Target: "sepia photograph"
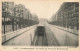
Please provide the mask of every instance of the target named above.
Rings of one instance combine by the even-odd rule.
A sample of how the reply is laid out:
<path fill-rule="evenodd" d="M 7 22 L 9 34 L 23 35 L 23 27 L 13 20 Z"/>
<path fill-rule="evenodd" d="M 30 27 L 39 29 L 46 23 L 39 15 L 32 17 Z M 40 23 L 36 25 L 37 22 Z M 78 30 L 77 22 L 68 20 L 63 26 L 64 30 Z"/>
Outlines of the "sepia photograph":
<path fill-rule="evenodd" d="M 63 46 L 68 47 L 66 46 L 73 47 L 78 47 L 79 45 L 79 2 L 57 2 L 47 1 L 43 2 L 35 1 L 24 2 L 26 1 L 21 2 L 23 1 L 18 2 L 17 0 L 17 2 L 13 1 L 12 2 L 6 1 L 2 1 L 2 18 L 1 22 L 2 20 L 1 28 L 2 38 L 1 36 L 2 40 L 1 45 L 4 46 L 40 46 L 40 47 L 44 46 L 48 47 L 49 46 L 53 47 L 56 46 Z"/>

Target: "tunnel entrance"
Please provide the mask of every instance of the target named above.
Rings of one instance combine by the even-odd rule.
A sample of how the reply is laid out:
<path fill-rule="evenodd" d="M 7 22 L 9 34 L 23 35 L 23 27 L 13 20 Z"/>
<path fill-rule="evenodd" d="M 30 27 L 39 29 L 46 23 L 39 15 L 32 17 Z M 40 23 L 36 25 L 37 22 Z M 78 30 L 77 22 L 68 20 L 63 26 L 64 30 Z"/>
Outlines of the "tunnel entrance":
<path fill-rule="evenodd" d="M 48 42 L 47 42 L 47 36 L 46 36 L 45 27 L 44 26 L 38 26 L 35 33 L 35 37 L 34 38 L 35 38 L 34 46 L 48 46 Z M 35 37 L 36 37 L 36 38 Z"/>
<path fill-rule="evenodd" d="M 37 35 L 40 36 L 44 36 L 45 32 L 45 28 L 43 26 L 39 26 L 38 28 L 37 26 Z"/>

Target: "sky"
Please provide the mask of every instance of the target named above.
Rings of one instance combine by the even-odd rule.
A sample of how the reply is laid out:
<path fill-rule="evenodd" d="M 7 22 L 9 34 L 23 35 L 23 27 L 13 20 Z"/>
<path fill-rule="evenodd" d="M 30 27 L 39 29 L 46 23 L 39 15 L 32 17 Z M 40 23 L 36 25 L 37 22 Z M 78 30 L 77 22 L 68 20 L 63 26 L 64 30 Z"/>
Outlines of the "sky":
<path fill-rule="evenodd" d="M 56 13 L 59 9 L 62 3 L 66 1 L 54 0 L 15 0 L 13 1 L 17 4 L 23 4 L 28 10 L 29 8 L 29 10 L 33 15 L 34 13 L 40 18 L 50 19 L 52 16 L 52 15 L 56 14 Z"/>
<path fill-rule="evenodd" d="M 52 15 L 56 13 L 60 7 L 62 3 L 61 2 L 51 1 L 16 1 L 17 4 L 23 4 L 28 10 L 29 8 L 29 10 L 32 14 L 36 14 L 39 18 L 43 18 L 50 19 Z"/>

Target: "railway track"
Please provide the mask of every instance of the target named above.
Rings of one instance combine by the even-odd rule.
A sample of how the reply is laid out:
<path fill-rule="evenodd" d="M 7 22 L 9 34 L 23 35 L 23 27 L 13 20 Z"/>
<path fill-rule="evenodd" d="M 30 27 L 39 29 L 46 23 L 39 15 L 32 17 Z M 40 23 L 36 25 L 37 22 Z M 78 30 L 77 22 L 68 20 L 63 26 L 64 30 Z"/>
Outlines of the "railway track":
<path fill-rule="evenodd" d="M 44 36 L 38 36 L 36 41 L 35 46 L 48 46 L 47 38 L 46 35 Z"/>

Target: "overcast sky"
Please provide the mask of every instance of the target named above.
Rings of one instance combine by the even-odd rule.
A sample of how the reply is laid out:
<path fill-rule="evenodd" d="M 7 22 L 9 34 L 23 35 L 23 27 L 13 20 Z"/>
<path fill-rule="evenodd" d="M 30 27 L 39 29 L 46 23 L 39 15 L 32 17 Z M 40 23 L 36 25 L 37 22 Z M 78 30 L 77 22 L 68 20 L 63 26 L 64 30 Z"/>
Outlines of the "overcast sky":
<path fill-rule="evenodd" d="M 60 7 L 61 5 L 64 1 L 62 2 L 58 0 L 59 1 L 55 0 L 56 1 L 52 0 L 33 0 L 35 1 L 31 0 L 26 1 L 28 0 L 16 0 L 16 3 L 19 4 L 19 3 L 25 5 L 25 7 L 29 9 L 31 13 L 33 13 L 37 14 L 39 18 L 43 18 L 50 19 L 52 15 L 56 13 Z"/>

